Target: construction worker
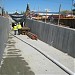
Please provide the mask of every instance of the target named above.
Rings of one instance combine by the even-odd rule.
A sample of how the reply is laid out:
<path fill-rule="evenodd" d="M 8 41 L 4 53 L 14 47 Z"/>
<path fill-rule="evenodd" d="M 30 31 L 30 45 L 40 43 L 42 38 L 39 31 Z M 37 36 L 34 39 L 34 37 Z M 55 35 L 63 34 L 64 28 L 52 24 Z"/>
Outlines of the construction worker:
<path fill-rule="evenodd" d="M 21 27 L 20 21 L 18 25 L 17 24 L 18 31 L 18 35 L 22 34 L 21 33 L 22 25 Z"/>
<path fill-rule="evenodd" d="M 16 35 L 18 28 L 17 30 L 17 25 L 15 24 L 13 28 L 14 32 L 14 35 Z"/>

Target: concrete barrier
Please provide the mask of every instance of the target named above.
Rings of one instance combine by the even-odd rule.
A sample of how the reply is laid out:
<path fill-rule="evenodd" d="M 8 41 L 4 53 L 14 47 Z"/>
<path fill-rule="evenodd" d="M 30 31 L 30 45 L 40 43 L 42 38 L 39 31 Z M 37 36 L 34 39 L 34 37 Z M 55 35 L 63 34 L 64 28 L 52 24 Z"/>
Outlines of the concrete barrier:
<path fill-rule="evenodd" d="M 10 24 L 10 20 L 6 18 L 0 16 L 0 61 L 1 61 L 4 50 L 6 45 L 5 44 L 7 41 L 10 28 L 9 26 Z"/>
<path fill-rule="evenodd" d="M 74 57 L 75 57 L 75 30 L 70 30 L 69 34 L 68 45 L 68 54 Z"/>
<path fill-rule="evenodd" d="M 39 39 L 45 42 L 50 45 L 51 45 L 56 48 L 60 50 L 65 53 L 69 54 L 70 56 L 75 57 L 75 38 L 74 40 L 75 36 L 75 30 L 70 28 L 60 26 L 49 24 L 43 22 L 39 22 L 34 20 L 27 19 L 26 22 L 27 25 L 29 25 L 27 26 L 31 28 L 31 32 L 36 34 L 37 36 L 38 34 Z"/>

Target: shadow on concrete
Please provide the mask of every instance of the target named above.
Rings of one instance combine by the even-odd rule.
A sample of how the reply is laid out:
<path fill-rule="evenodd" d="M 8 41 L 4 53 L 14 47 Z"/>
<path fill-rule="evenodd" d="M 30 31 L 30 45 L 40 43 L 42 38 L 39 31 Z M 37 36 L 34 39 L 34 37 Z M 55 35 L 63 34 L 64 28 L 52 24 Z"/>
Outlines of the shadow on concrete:
<path fill-rule="evenodd" d="M 0 75 L 35 75 L 34 72 L 33 73 L 30 69 L 30 67 L 28 67 L 28 64 L 25 60 L 24 61 L 22 57 L 12 57 L 10 58 L 4 58 L 4 61 L 0 70 Z"/>
<path fill-rule="evenodd" d="M 16 45 L 9 43 L 8 47 L 14 46 L 13 47 L 13 48 L 8 49 L 5 53 L 4 55 L 3 62 L 0 69 L 0 75 L 34 75 L 36 74 L 32 71 L 31 70 L 31 69 L 26 61 L 25 61 L 20 52 L 22 51 L 19 50 L 14 48 L 14 47 Z"/>
<path fill-rule="evenodd" d="M 22 52 L 18 49 L 12 48 L 14 49 L 8 49 L 8 51 L 16 53 L 14 52 Z"/>
<path fill-rule="evenodd" d="M 29 67 L 27 62 L 25 61 L 23 57 L 20 57 L 20 55 L 16 55 L 12 54 L 13 55 L 7 55 L 7 58 L 2 59 L 4 60 L 2 65 L 0 69 L 0 75 L 35 75 L 34 72 L 31 71 L 30 67 Z M 9 54 L 11 54 L 10 52 Z"/>

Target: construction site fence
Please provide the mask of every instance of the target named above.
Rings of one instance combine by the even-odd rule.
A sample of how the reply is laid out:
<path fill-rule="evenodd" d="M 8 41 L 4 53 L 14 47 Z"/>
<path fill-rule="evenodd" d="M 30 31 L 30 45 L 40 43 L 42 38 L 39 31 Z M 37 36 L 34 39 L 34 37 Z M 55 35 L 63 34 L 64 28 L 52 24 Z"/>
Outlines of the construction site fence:
<path fill-rule="evenodd" d="M 11 24 L 10 20 L 4 17 L 0 16 L 0 63 L 1 61 L 4 50 L 6 46 L 6 42 L 7 42 L 10 29 L 10 22 Z"/>
<path fill-rule="evenodd" d="M 56 25 L 54 24 L 50 24 L 43 22 L 30 19 L 26 19 L 26 24 L 29 28 L 30 27 L 32 33 L 36 34 L 37 35 L 39 39 L 48 44 L 52 46 L 65 53 L 66 53 L 71 56 L 75 58 L 75 30 L 74 29 L 61 26 Z"/>

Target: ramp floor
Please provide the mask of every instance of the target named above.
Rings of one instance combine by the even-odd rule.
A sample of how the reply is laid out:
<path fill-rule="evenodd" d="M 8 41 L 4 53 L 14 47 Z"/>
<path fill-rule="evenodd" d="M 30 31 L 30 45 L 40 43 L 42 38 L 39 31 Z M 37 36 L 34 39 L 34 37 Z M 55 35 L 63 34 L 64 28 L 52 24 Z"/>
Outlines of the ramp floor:
<path fill-rule="evenodd" d="M 29 46 L 20 40 L 15 37 L 11 35 L 9 35 L 9 38 L 7 43 L 6 46 L 3 56 L 3 58 L 1 62 L 0 71 L 0 75 L 68 75 L 68 74 L 56 65 L 50 61 L 38 52 L 33 48 Z M 25 41 L 26 41 L 36 46 L 41 48 L 43 50 L 48 52 L 46 53 L 53 55 L 53 57 L 55 57 L 56 59 L 56 56 L 53 54 L 51 53 L 53 52 L 47 51 L 50 50 L 48 46 L 42 42 L 38 40 L 36 41 L 37 40 L 32 40 L 25 35 L 15 35 L 18 37 Z M 73 72 L 75 71 L 74 68 L 75 67 L 74 64 L 75 63 L 73 58 L 71 63 L 71 61 L 70 62 L 69 64 L 67 63 L 68 66 L 70 66 L 69 70 L 70 68 Z M 59 59 L 59 62 L 60 60 L 61 59 L 57 56 L 58 59 L 57 60 Z M 59 51 L 59 55 L 61 55 L 60 57 L 61 57 L 62 56 Z M 52 51 L 53 48 L 51 48 L 51 51 Z M 64 61 L 62 62 L 66 62 L 68 61 Z M 71 58 L 69 59 L 71 60 Z M 65 65 L 66 67 L 66 64 Z"/>

